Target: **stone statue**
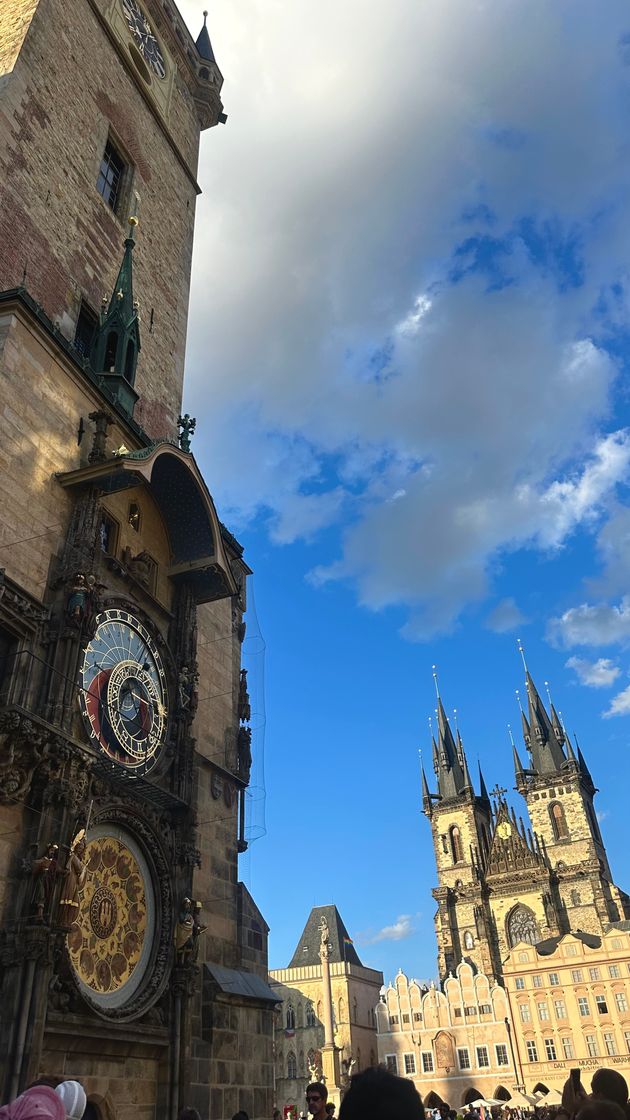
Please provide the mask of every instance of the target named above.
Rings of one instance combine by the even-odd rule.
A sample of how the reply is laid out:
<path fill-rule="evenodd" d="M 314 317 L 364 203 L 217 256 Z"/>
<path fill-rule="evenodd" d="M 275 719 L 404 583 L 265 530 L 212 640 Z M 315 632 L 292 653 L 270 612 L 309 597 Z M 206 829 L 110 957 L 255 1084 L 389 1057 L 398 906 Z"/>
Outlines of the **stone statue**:
<path fill-rule="evenodd" d="M 73 578 L 73 585 L 67 601 L 65 611 L 68 622 L 80 630 L 85 615 L 88 597 L 88 587 L 85 574 L 81 572 L 77 572 Z"/>
<path fill-rule="evenodd" d="M 250 727 L 240 727 L 237 736 L 237 764 L 238 774 L 247 785 L 250 781 L 252 758 L 251 744 L 252 732 Z"/>
<path fill-rule="evenodd" d="M 242 669 L 240 675 L 238 705 L 238 717 L 240 722 L 249 722 L 251 718 L 251 710 L 250 701 L 247 684 L 247 670 Z"/>
<path fill-rule="evenodd" d="M 328 924 L 325 916 L 322 916 L 319 927 L 320 933 L 320 951 L 319 955 L 321 960 L 328 959 L 330 955 L 330 936 Z"/>
<path fill-rule="evenodd" d="M 147 551 L 143 550 L 133 557 L 128 549 L 128 554 L 126 560 L 126 566 L 130 575 L 141 584 L 146 587 L 150 586 L 152 576 L 155 568 L 155 563 L 153 559 Z"/>
<path fill-rule="evenodd" d="M 180 710 L 195 714 L 198 704 L 198 694 L 197 690 L 198 674 L 196 670 L 184 665 L 180 671 L 178 679 L 178 695 Z"/>
<path fill-rule="evenodd" d="M 31 897 L 31 909 L 37 922 L 43 922 L 48 913 L 58 870 L 58 845 L 54 843 L 49 843 L 43 856 L 32 862 L 31 871 L 33 879 L 33 887 Z"/>
<path fill-rule="evenodd" d="M 190 441 L 196 427 L 196 418 L 192 417 L 187 413 L 178 417 L 178 426 L 181 430 L 179 437 L 179 442 L 181 450 L 185 452 L 190 452 Z"/>
<path fill-rule="evenodd" d="M 70 929 L 78 916 L 79 906 L 79 895 L 85 884 L 87 876 L 87 868 L 83 861 L 86 849 L 85 834 L 82 829 L 75 838 L 71 846 L 65 866 L 58 915 L 58 924 L 66 930 Z"/>
<path fill-rule="evenodd" d="M 201 923 L 201 902 L 194 902 L 189 898 L 183 898 L 179 916 L 175 928 L 174 939 L 177 961 L 180 965 L 195 960 L 198 952 L 198 941 L 200 934 L 206 930 L 207 926 Z"/>

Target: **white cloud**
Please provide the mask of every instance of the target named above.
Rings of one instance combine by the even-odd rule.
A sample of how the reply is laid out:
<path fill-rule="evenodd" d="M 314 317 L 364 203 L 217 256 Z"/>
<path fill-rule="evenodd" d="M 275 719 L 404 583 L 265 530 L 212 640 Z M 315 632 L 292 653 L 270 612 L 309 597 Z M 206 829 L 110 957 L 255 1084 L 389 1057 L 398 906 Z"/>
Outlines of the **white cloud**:
<path fill-rule="evenodd" d="M 609 810 L 596 810 L 596 816 L 597 820 L 601 825 L 605 820 L 609 818 L 610 814 Z"/>
<path fill-rule="evenodd" d="M 487 628 L 498 633 L 506 633 L 514 630 L 519 626 L 527 623 L 528 621 L 516 603 L 513 597 L 508 597 L 499 601 L 490 612 L 485 620 L 485 624 Z"/>
<path fill-rule="evenodd" d="M 610 687 L 621 673 L 621 669 L 608 658 L 601 658 L 593 662 L 574 656 L 567 660 L 566 667 L 574 670 L 581 684 L 597 688 Z"/>
<path fill-rule="evenodd" d="M 598 530 L 604 549 L 607 511 L 629 464 L 625 435 L 605 435 L 616 366 L 595 339 L 602 336 L 595 306 L 614 281 L 620 294 L 612 311 L 623 322 L 630 229 L 624 202 L 630 183 L 624 113 L 630 75 L 616 46 L 628 23 L 625 4 L 611 0 L 604 16 L 593 6 L 532 0 L 529 5 L 406 0 L 308 4 L 243 0 L 241 7 L 215 11 L 210 32 L 222 70 L 228 123 L 204 138 L 188 356 L 188 406 L 200 417 L 197 452 L 221 509 L 236 527 L 263 512 L 277 541 L 286 542 L 344 523 L 336 561 L 315 575 L 349 580 L 369 607 L 405 603 L 412 611 L 407 633 L 415 637 L 452 626 L 464 605 L 487 595 L 495 559 L 515 548 L 559 549 L 578 525 Z M 196 30 L 199 12 L 191 0 L 180 0 L 183 13 Z M 520 233 L 523 216 L 534 230 L 539 252 Z"/>
<path fill-rule="evenodd" d="M 630 715 L 630 685 L 613 698 L 608 709 L 603 714 L 604 718 L 608 718 L 619 715 Z"/>
<path fill-rule="evenodd" d="M 363 943 L 368 944 L 373 944 L 385 940 L 392 940 L 396 941 L 404 939 L 408 937 L 414 932 L 414 928 L 411 915 L 400 915 L 393 924 L 385 926 L 375 934 L 363 939 Z"/>
<path fill-rule="evenodd" d="M 618 606 L 605 603 L 593 604 L 583 603 L 576 607 L 569 608 L 558 618 L 551 619 L 548 628 L 548 636 L 554 644 L 568 648 L 581 645 L 596 646 L 619 644 L 627 644 L 630 639 L 630 596 L 624 596 Z"/>

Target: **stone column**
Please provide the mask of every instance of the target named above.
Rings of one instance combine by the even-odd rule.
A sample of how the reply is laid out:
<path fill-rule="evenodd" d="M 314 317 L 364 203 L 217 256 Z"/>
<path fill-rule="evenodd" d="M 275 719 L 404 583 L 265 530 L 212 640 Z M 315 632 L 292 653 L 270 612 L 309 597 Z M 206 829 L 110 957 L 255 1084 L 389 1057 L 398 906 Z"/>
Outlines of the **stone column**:
<path fill-rule="evenodd" d="M 329 929 L 325 917 L 322 917 L 320 928 L 320 957 L 322 972 L 322 991 L 324 1038 L 324 1045 L 322 1049 L 322 1070 L 328 1091 L 328 1100 L 339 1104 L 340 1077 L 339 1050 L 334 1043 L 334 1036 L 330 966 Z"/>

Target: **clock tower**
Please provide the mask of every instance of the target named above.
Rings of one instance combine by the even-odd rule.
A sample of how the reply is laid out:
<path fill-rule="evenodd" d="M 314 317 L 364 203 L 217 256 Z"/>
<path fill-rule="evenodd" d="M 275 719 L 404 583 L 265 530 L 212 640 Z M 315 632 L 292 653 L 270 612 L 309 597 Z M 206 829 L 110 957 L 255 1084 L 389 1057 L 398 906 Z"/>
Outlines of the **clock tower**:
<path fill-rule="evenodd" d="M 4 448 L 0 486 L 0 986 L 4 1012 L 0 1026 L 0 1094 L 9 1101 L 35 1078 L 78 1079 L 88 1092 L 88 1115 L 106 1120 L 175 1119 L 185 1104 L 214 1117 L 244 1110 L 253 1118 L 269 1116 L 272 1106 L 272 1017 L 275 998 L 267 984 L 266 924 L 238 876 L 238 854 L 247 848 L 246 796 L 253 762 L 247 675 L 241 665 L 249 569 L 238 541 L 221 522 L 190 445 L 196 422 L 181 409 L 199 144 L 202 131 L 223 122 L 222 81 L 206 25 L 193 40 L 173 0 L 8 0 L 0 7 L 0 446 Z"/>

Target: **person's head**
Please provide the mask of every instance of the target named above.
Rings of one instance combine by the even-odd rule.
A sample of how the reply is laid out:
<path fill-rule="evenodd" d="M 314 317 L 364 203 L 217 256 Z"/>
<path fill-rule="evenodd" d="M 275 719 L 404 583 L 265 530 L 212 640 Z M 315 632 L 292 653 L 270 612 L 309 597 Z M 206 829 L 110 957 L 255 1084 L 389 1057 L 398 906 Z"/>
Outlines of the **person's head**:
<path fill-rule="evenodd" d="M 422 1100 L 410 1079 L 398 1077 L 381 1067 L 375 1068 L 371 1067 L 352 1077 L 349 1088 L 343 1098 L 340 1109 L 339 1120 L 424 1120 L 424 1110 Z"/>
<path fill-rule="evenodd" d="M 623 1107 L 628 1102 L 628 1087 L 624 1077 L 616 1070 L 608 1068 L 599 1068 L 592 1077 L 591 1086 L 592 1096 L 597 1099 L 602 1099 L 613 1102 Z"/>
<path fill-rule="evenodd" d="M 576 1115 L 576 1120 L 626 1120 L 626 1114 L 621 1105 L 609 1099 L 602 1097 L 592 1097 L 579 1111 Z M 611 1071 L 598 1071 L 601 1072 L 613 1072 Z"/>
<path fill-rule="evenodd" d="M 331 1118 L 334 1116 L 335 1108 L 335 1104 L 332 1102 L 328 1102 L 325 1107 L 326 1114 Z"/>
<path fill-rule="evenodd" d="M 178 1116 L 178 1120 L 201 1120 L 200 1114 L 197 1109 L 190 1107 L 183 1107 Z"/>
<path fill-rule="evenodd" d="M 67 1080 L 60 1083 L 54 1090 L 61 1100 L 65 1109 L 66 1120 L 81 1120 L 86 1107 L 87 1101 L 85 1091 L 80 1083 L 74 1080 Z"/>
<path fill-rule="evenodd" d="M 444 1120 L 449 1117 L 450 1107 L 446 1102 L 440 1102 L 438 1106 L 439 1116 Z"/>
<path fill-rule="evenodd" d="M 249 1120 L 247 1112 L 243 1110 L 239 1110 L 238 1112 L 233 1115 L 232 1120 Z"/>
<path fill-rule="evenodd" d="M 315 1082 L 308 1085 L 306 1091 L 306 1100 L 309 1113 L 313 1116 L 325 1116 L 325 1107 L 328 1095 L 326 1086 L 323 1083 Z"/>

